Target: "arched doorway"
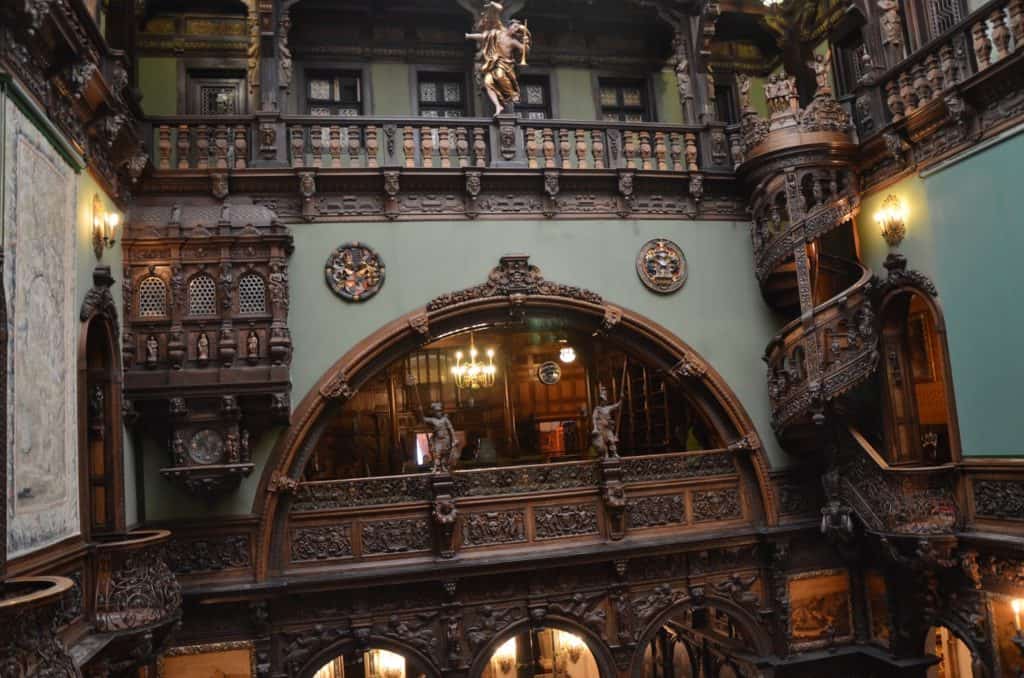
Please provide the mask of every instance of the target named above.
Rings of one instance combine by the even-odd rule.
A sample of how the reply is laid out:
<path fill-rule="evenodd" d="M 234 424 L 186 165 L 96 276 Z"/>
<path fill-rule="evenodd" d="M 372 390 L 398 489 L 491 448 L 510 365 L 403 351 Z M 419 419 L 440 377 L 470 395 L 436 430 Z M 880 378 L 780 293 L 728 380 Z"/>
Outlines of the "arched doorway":
<path fill-rule="evenodd" d="M 929 289 L 905 284 L 899 286 L 884 296 L 880 305 L 881 346 L 883 358 L 883 411 L 885 448 L 890 465 L 918 464 L 931 465 L 950 463 L 959 459 L 959 437 L 956 425 L 955 406 L 945 329 L 940 310 Z"/>
<path fill-rule="evenodd" d="M 601 678 L 601 673 L 595 656 L 585 640 L 573 632 L 551 627 L 525 628 L 503 641 L 492 653 L 481 669 L 480 678 Z"/>
<path fill-rule="evenodd" d="M 591 383 L 619 381 L 609 396 L 615 399 L 629 390 L 622 385 L 636 381 L 637 402 L 645 373 L 649 384 L 656 380 L 682 391 L 693 422 L 699 422 L 696 445 L 701 446 L 699 429 L 731 450 L 751 502 L 751 519 L 771 525 L 778 520 L 763 450 L 750 418 L 719 374 L 688 346 L 657 323 L 607 302 L 592 292 L 544 280 L 525 255 L 504 256 L 484 284 L 438 297 L 424 308 L 397 319 L 352 348 L 328 370 L 295 410 L 290 428 L 279 438 L 264 472 L 253 509 L 262 515 L 258 572 L 262 579 L 285 563 L 288 503 L 277 489 L 302 482 L 333 425 L 338 438 L 360 438 L 376 461 L 367 465 L 365 455 L 351 455 L 349 465 L 391 474 L 408 462 L 425 460 L 414 456 L 420 431 L 417 424 L 419 406 L 429 407 L 436 393 L 450 399 L 455 395 L 440 382 L 441 373 L 450 374 L 450 367 L 428 351 L 443 351 L 453 363 L 452 349 L 465 348 L 481 333 L 520 334 L 550 329 L 553 338 L 540 352 L 560 346 L 562 341 L 597 341 L 601 346 L 580 349 L 618 355 L 603 368 L 597 365 Z M 376 393 L 369 399 L 392 411 L 388 418 L 345 415 L 348 403 L 359 403 L 363 391 Z M 555 435 L 565 437 L 575 416 L 570 410 L 553 415 Z M 516 423 L 491 420 L 494 430 L 513 444 Z M 592 404 L 598 393 L 581 390 L 572 402 Z M 404 388 L 408 372 L 418 373 L 404 396 L 393 391 Z M 402 401 L 414 406 L 403 414 L 392 409 L 392 403 Z M 397 441 L 401 459 L 385 460 Z M 475 430 L 466 424 L 464 448 L 477 441 L 468 439 Z M 690 440 L 689 428 L 675 436 L 675 442 Z M 673 438 L 671 421 L 660 439 Z M 576 433 L 586 444 L 587 436 L 576 423 Z M 403 416 L 409 426 L 394 428 Z M 382 427 L 393 435 L 389 441 L 383 434 Z M 429 388 L 418 381 L 433 380 Z M 527 373 L 540 366 L 529 364 Z"/>
<path fill-rule="evenodd" d="M 338 643 L 328 644 L 327 648 L 312 656 L 306 649 L 306 644 L 300 642 L 290 645 L 283 658 L 288 674 L 303 678 L 438 678 L 439 672 L 430 660 L 418 651 L 403 643 L 371 635 L 364 645 L 349 638 Z M 321 627 L 309 635 L 309 645 L 316 646 L 317 633 L 329 638 L 337 629 Z"/>
<path fill-rule="evenodd" d="M 84 299 L 80 314 L 82 325 L 79 342 L 78 368 L 79 372 L 79 421 L 85 423 L 79 427 L 80 458 L 86 484 L 87 503 L 83 512 L 90 534 L 110 533 L 125 529 L 121 419 L 122 381 L 117 312 L 110 290 L 113 280 L 109 267 L 99 266 L 93 272 L 94 285 Z"/>
<path fill-rule="evenodd" d="M 638 649 L 633 669 L 633 678 L 729 678 L 742 675 L 762 675 L 758 666 L 758 658 L 770 655 L 770 640 L 766 631 L 742 607 L 731 601 L 709 599 L 698 604 L 691 600 L 682 603 L 666 611 L 649 626 Z"/>
<path fill-rule="evenodd" d="M 928 670 L 927 678 L 984 678 L 984 671 L 976 672 L 975 667 L 980 668 L 968 646 L 951 630 L 943 625 L 929 629 L 925 639 L 925 653 L 938 657 L 939 662 Z"/>
<path fill-rule="evenodd" d="M 354 651 L 342 654 L 325 663 L 313 674 L 312 678 L 421 678 L 427 675 L 427 670 L 414 657 L 382 648 L 373 648 L 363 651 Z"/>

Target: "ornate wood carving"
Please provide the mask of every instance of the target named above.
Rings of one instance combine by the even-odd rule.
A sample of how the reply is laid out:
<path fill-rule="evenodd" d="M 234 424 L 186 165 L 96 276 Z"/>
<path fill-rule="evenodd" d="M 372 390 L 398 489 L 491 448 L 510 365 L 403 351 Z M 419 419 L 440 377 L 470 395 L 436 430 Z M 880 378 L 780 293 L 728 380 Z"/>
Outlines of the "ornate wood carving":
<path fill-rule="evenodd" d="M 98 547 L 96 580 L 95 625 L 100 632 L 120 632 L 139 629 L 176 620 L 180 613 L 182 599 L 179 583 L 164 558 L 164 544 L 171 535 L 165 531 L 129 533 L 128 538 L 121 541 L 103 541 Z"/>
<path fill-rule="evenodd" d="M 1024 483 L 1016 480 L 974 480 L 972 484 L 975 514 L 979 517 L 1016 520 L 1024 520 Z"/>
<path fill-rule="evenodd" d="M 685 523 L 685 517 L 683 499 L 680 495 L 662 495 L 656 496 L 638 497 L 627 502 L 627 527 L 636 529 L 650 527 L 655 527 Z"/>
<path fill-rule="evenodd" d="M 728 520 L 741 518 L 743 514 L 738 488 L 723 488 L 711 490 L 700 490 L 692 492 L 692 500 L 693 522 Z"/>
<path fill-rule="evenodd" d="M 534 508 L 535 535 L 538 540 L 563 538 L 598 533 L 598 526 L 597 507 L 593 504 L 575 504 L 577 505 L 543 506 Z"/>
<path fill-rule="evenodd" d="M 626 483 L 660 480 L 697 478 L 731 474 L 735 474 L 736 470 L 731 454 L 725 451 L 694 454 L 682 453 L 680 454 L 622 458 L 623 479 Z"/>
<path fill-rule="evenodd" d="M 361 528 L 361 537 L 363 553 L 367 555 L 390 554 L 429 550 L 431 546 L 431 532 L 429 522 L 425 519 L 396 519 L 392 520 L 371 521 L 363 524 Z"/>
<path fill-rule="evenodd" d="M 431 498 L 429 475 L 418 475 L 388 478 L 372 478 L 352 480 L 328 481 L 299 484 L 290 509 L 294 512 L 311 511 L 352 507 L 426 501 Z"/>
<path fill-rule="evenodd" d="M 454 474 L 455 484 L 455 495 L 460 497 L 526 493 L 550 490 L 560 490 L 596 486 L 599 481 L 599 467 L 597 462 L 577 462 L 575 463 L 465 471 L 459 471 Z"/>
<path fill-rule="evenodd" d="M 291 533 L 291 561 L 297 563 L 315 561 L 343 559 L 353 555 L 349 525 L 331 525 L 325 526 L 298 528 Z"/>
<path fill-rule="evenodd" d="M 249 536 L 245 534 L 224 534 L 193 537 L 174 536 L 165 548 L 168 565 L 173 572 L 180 575 L 196 575 L 217 573 L 227 570 L 246 569 L 252 566 L 252 544 Z"/>
<path fill-rule="evenodd" d="M 480 546 L 526 542 L 524 510 L 511 510 L 509 511 L 490 511 L 467 514 L 463 519 L 462 534 L 462 542 L 464 546 Z"/>

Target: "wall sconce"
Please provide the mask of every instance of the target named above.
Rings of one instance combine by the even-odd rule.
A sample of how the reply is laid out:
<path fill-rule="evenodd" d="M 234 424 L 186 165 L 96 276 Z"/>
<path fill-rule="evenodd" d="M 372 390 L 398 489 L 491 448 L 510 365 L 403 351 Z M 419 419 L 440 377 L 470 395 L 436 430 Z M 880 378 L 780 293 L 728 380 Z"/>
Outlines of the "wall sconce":
<path fill-rule="evenodd" d="M 512 637 L 498 648 L 494 653 L 492 660 L 499 668 L 502 674 L 507 674 L 511 672 L 516 665 L 516 661 L 517 647 L 516 638 Z"/>
<path fill-rule="evenodd" d="M 97 260 L 101 260 L 104 248 L 112 248 L 116 243 L 116 231 L 120 221 L 120 216 L 114 212 L 106 212 L 98 195 L 94 195 L 92 207 L 92 233 L 93 247 Z"/>
<path fill-rule="evenodd" d="M 906 224 L 907 210 L 896 195 L 890 193 L 883 201 L 880 209 L 874 216 L 879 225 L 882 237 L 890 247 L 897 247 L 903 240 L 906 234 Z"/>
<path fill-rule="evenodd" d="M 568 364 L 574 362 L 577 356 L 577 355 L 573 347 L 569 346 L 564 346 L 560 349 L 559 356 L 561 362 Z"/>

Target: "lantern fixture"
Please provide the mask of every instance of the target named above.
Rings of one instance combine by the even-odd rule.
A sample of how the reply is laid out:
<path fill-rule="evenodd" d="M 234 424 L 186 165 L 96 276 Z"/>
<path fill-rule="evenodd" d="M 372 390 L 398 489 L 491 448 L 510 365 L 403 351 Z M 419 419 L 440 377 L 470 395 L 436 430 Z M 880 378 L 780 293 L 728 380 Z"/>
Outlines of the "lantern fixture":
<path fill-rule="evenodd" d="M 98 195 L 94 195 L 92 207 L 92 237 L 94 253 L 98 261 L 102 259 L 102 253 L 105 248 L 112 248 L 116 242 L 116 232 L 120 222 L 120 215 L 115 212 L 106 212 Z"/>

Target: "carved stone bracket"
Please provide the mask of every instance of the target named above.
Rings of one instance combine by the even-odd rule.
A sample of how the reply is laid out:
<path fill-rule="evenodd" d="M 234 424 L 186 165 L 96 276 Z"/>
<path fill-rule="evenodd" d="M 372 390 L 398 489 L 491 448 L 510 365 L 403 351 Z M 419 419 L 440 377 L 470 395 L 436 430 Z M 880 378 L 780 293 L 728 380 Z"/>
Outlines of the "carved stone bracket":
<path fill-rule="evenodd" d="M 355 394 L 357 390 L 350 386 L 346 376 L 341 371 L 332 377 L 329 381 L 320 388 L 320 393 L 322 397 L 333 400 L 347 400 L 352 398 Z"/>
<path fill-rule="evenodd" d="M 938 291 L 932 280 L 924 274 L 915 270 L 907 270 L 907 258 L 903 255 L 895 253 L 889 253 L 883 265 L 887 271 L 887 278 L 876 283 L 877 292 L 883 296 L 890 291 L 899 287 L 912 287 L 922 291 L 933 297 L 938 297 Z"/>
<path fill-rule="evenodd" d="M 114 336 L 118 335 L 118 318 L 117 307 L 112 295 L 111 290 L 114 280 L 109 266 L 97 266 L 93 272 L 93 286 L 87 293 L 82 303 L 79 316 L 83 322 L 95 315 L 102 315 L 112 323 Z"/>
<path fill-rule="evenodd" d="M 609 525 L 609 535 L 612 540 L 621 540 L 626 533 L 626 511 L 627 497 L 625 488 L 622 482 L 622 467 L 620 458 L 606 458 L 601 461 L 602 479 L 601 485 L 602 499 L 605 507 Z"/>
<path fill-rule="evenodd" d="M 707 375 L 707 367 L 700 363 L 685 355 L 678 363 L 671 368 L 668 373 L 669 377 L 678 381 L 684 378 L 701 378 Z"/>

